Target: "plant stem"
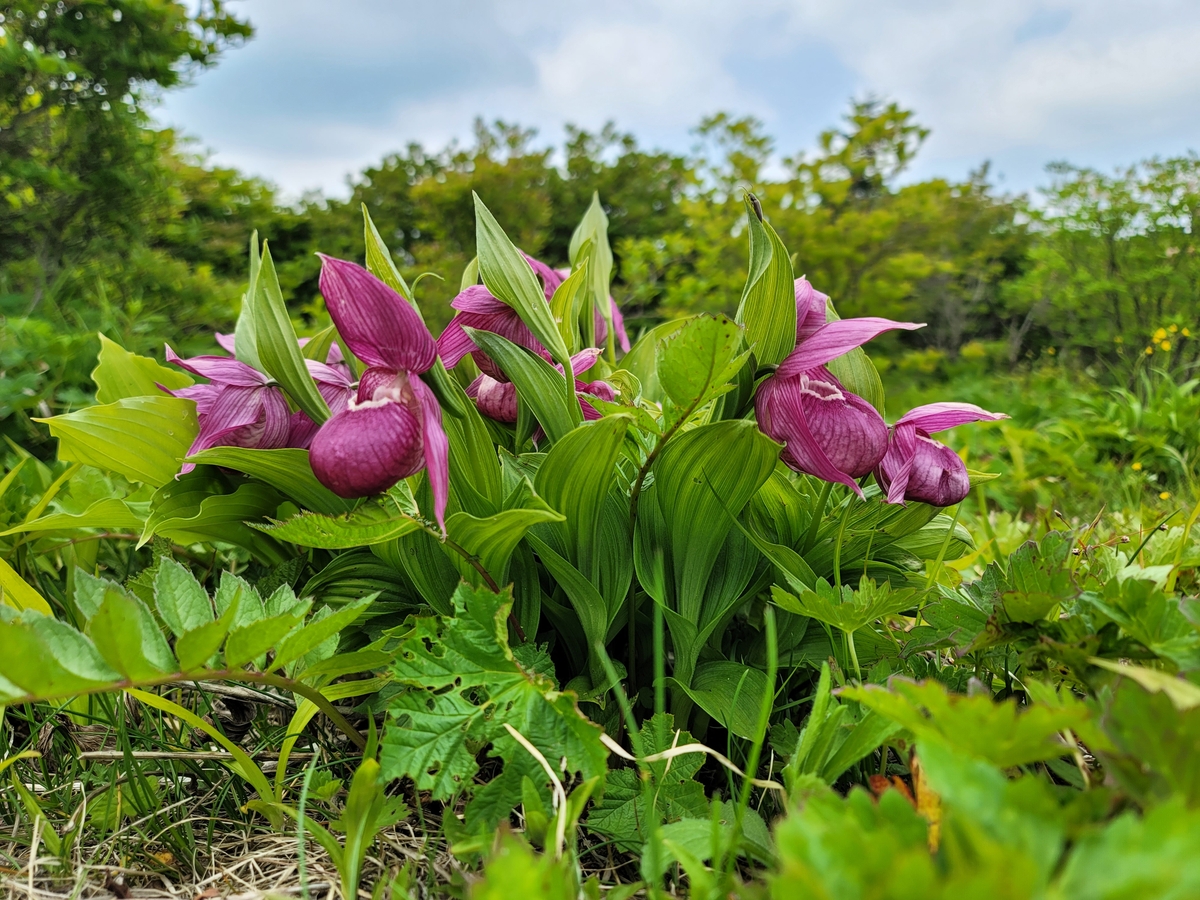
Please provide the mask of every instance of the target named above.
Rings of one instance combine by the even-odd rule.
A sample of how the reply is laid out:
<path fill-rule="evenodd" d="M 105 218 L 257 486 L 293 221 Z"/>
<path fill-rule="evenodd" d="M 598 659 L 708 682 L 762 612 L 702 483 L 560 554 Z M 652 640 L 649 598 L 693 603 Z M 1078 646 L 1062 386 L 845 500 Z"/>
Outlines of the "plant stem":
<path fill-rule="evenodd" d="M 440 534 L 435 532 L 435 536 L 439 538 L 448 548 L 457 553 L 470 565 L 474 568 L 491 591 L 499 595 L 502 591 L 498 584 L 482 564 L 479 558 L 448 537 L 442 538 Z M 527 639 L 522 627 L 511 610 L 508 615 L 508 622 L 513 628 L 521 643 L 525 643 Z"/>
<path fill-rule="evenodd" d="M 860 685 L 862 682 L 862 677 L 861 670 L 855 646 L 853 631 L 847 630 L 843 633 L 846 635 L 848 648 L 852 661 L 854 665 L 857 679 Z"/>
<path fill-rule="evenodd" d="M 655 714 L 662 714 L 665 709 L 665 650 L 664 617 L 663 612 L 658 602 L 654 600 L 653 607 L 653 619 L 652 634 L 654 645 L 654 658 L 653 662 L 654 674 L 654 706 Z"/>
<path fill-rule="evenodd" d="M 834 484 L 828 481 L 824 483 L 816 505 L 813 509 L 808 529 L 801 552 L 801 556 L 808 552 L 815 543 L 824 512 Z"/>

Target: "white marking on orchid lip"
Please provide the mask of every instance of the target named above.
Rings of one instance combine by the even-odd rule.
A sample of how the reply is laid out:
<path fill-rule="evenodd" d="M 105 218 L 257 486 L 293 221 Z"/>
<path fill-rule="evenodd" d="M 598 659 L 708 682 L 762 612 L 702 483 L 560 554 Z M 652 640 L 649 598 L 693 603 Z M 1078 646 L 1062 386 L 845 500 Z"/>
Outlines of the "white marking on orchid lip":
<path fill-rule="evenodd" d="M 351 411 L 362 409 L 369 409 L 380 408 L 389 404 L 398 402 L 389 397 L 383 397 L 385 398 L 366 400 L 358 403 L 354 398 L 350 398 L 347 408 Z"/>
<path fill-rule="evenodd" d="M 805 375 L 801 375 L 799 389 L 802 394 L 806 394 L 825 401 L 836 400 L 846 400 L 845 396 L 835 385 L 816 379 L 809 378 Z"/>

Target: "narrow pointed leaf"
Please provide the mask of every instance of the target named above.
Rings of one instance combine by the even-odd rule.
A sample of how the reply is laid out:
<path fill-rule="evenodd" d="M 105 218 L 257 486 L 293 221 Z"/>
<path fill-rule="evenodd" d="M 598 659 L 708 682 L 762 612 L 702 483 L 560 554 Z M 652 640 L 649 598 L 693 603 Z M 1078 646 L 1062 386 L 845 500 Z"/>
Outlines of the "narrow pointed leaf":
<path fill-rule="evenodd" d="M 750 270 L 735 320 L 746 328 L 746 339 L 760 365 L 778 365 L 796 346 L 797 314 L 793 273 L 789 255 L 772 226 L 759 218 L 748 194 L 746 199 L 750 252 Z"/>
<path fill-rule="evenodd" d="M 470 338 L 495 361 L 516 386 L 520 403 L 528 405 L 552 442 L 562 438 L 583 419 L 576 399 L 573 384 L 569 387 L 562 374 L 540 357 L 493 333 L 467 328 Z"/>
<path fill-rule="evenodd" d="M 259 479 L 288 496 L 304 507 L 315 512 L 329 514 L 343 513 L 352 508 L 354 502 L 337 496 L 317 480 L 310 467 L 307 450 L 295 448 L 283 448 L 266 450 L 234 447 L 214 447 L 189 457 L 189 462 L 219 466 L 236 470 Z"/>

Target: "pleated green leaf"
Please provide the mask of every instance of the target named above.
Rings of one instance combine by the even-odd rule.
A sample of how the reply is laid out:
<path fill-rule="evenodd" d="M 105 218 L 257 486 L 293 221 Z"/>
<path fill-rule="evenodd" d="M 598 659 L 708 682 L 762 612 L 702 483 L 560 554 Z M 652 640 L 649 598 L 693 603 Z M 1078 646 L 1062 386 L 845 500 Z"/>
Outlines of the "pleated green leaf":
<path fill-rule="evenodd" d="M 329 408 L 308 371 L 299 347 L 296 334 L 287 311 L 269 250 L 264 243 L 256 294 L 251 297 L 256 351 L 263 371 L 277 382 L 302 411 L 320 425 L 330 417 Z"/>
<path fill-rule="evenodd" d="M 190 462 L 220 466 L 242 472 L 265 482 L 306 508 L 318 513 L 335 514 L 345 512 L 352 508 L 354 502 L 339 497 L 319 482 L 310 467 L 307 449 L 285 448 L 267 450 L 232 447 L 214 447 L 189 457 Z"/>
<path fill-rule="evenodd" d="M 715 720 L 737 736 L 751 740 L 757 736 L 758 715 L 767 686 L 766 674 L 762 671 L 731 660 L 712 660 L 698 665 L 689 686 L 672 678 L 668 680 L 681 689 L 699 706 Z"/>
<path fill-rule="evenodd" d="M 474 342 L 496 362 L 516 387 L 520 403 L 527 405 L 542 426 L 551 442 L 561 439 L 582 420 L 582 414 L 575 396 L 573 378 L 570 387 L 562 374 L 540 357 L 496 334 L 469 328 L 464 328 Z"/>
<path fill-rule="evenodd" d="M 749 274 L 734 321 L 745 327 L 746 339 L 760 365 L 778 365 L 794 348 L 796 343 L 797 317 L 793 272 L 789 254 L 771 225 L 762 219 L 757 207 L 749 194 L 745 198 L 750 248 Z"/>
<path fill-rule="evenodd" d="M 174 390 L 193 385 L 193 379 L 183 372 L 163 366 L 153 359 L 131 353 L 102 334 L 98 334 L 101 346 L 96 367 L 90 375 L 97 388 L 96 403 L 104 404 L 131 397 L 164 395 L 158 384 Z"/>
<path fill-rule="evenodd" d="M 81 514 L 55 513 L 20 524 L 0 533 L 0 537 L 16 533 L 67 530 L 86 528 L 103 528 L 114 531 L 123 530 L 142 531 L 149 505 L 142 503 L 131 503 L 115 498 L 104 498 L 93 503 Z"/>
<path fill-rule="evenodd" d="M 167 396 L 145 396 L 127 398 L 38 421 L 48 425 L 52 435 L 59 440 L 58 456 L 61 460 L 79 462 L 122 475 L 130 480 L 157 486 L 167 483 L 179 470 L 181 462 L 198 431 L 194 402 Z"/>
<path fill-rule="evenodd" d="M 742 329 L 726 317 L 702 315 L 690 320 L 663 340 L 658 348 L 655 367 L 658 380 L 667 396 L 681 411 L 694 410 L 728 390 L 730 380 L 747 360 L 750 353 L 740 353 L 744 340 Z"/>
<path fill-rule="evenodd" d="M 476 239 L 480 273 L 484 284 L 495 297 L 513 308 L 555 360 L 565 366 L 569 366 L 569 352 L 551 312 L 543 291 L 532 269 L 477 195 L 473 193 L 476 216 Z"/>

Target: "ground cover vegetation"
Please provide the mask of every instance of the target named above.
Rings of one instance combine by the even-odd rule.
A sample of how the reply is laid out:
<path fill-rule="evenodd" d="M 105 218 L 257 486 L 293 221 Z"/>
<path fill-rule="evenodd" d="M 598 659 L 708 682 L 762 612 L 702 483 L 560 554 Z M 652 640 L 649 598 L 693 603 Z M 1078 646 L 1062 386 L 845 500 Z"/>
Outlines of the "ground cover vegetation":
<path fill-rule="evenodd" d="M 997 195 L 984 168 L 965 183 L 902 179 L 926 134 L 908 110 L 866 100 L 774 179 L 763 175 L 773 147 L 754 120 L 715 115 L 700 125 L 692 156 L 646 151 L 617 130 L 572 131 L 557 156 L 516 125 L 480 125 L 472 147 L 409 148 L 361 174 L 346 201 L 315 197 L 284 207 L 268 184 L 211 165 L 147 118 L 152 99 L 251 33 L 223 4 L 20 2 L 0 6 L 0 427 L 6 437 L 0 487 L 0 877 L 12 896 L 299 893 L 350 896 L 797 896 L 1193 897 L 1200 889 L 1200 641 L 1196 358 L 1198 159 L 1152 160 L 1111 176 L 1058 165 L 1037 198 Z"/>

